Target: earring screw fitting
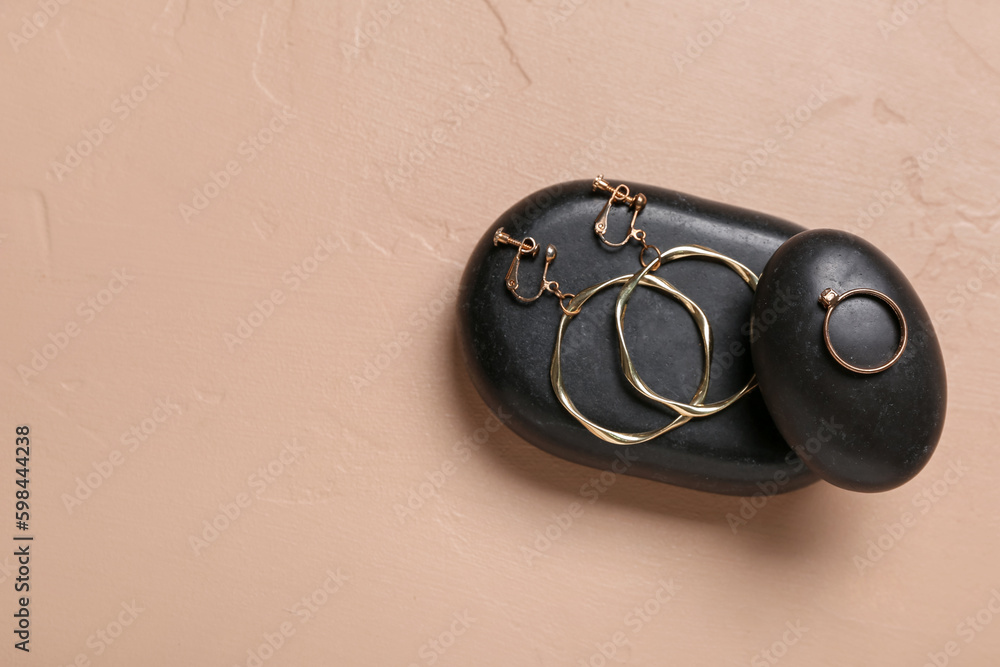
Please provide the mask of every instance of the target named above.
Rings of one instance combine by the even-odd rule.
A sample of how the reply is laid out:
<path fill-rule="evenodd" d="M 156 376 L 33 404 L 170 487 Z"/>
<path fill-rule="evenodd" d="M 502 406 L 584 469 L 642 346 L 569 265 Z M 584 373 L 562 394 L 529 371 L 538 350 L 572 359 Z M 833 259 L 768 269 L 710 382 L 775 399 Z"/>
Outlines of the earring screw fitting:
<path fill-rule="evenodd" d="M 514 239 L 510 235 L 503 231 L 503 227 L 499 227 L 495 232 L 493 240 L 494 247 L 500 244 L 510 245 L 518 248 L 519 254 L 527 254 L 534 256 L 538 250 L 538 246 L 536 241 L 529 237 L 521 241 Z"/>
<path fill-rule="evenodd" d="M 641 193 L 630 195 L 628 187 L 623 184 L 616 187 L 610 185 L 601 174 L 594 179 L 592 186 L 595 192 L 600 191 L 608 192 L 613 194 L 615 200 L 623 202 L 639 211 L 644 207 L 647 201 L 645 195 Z"/>

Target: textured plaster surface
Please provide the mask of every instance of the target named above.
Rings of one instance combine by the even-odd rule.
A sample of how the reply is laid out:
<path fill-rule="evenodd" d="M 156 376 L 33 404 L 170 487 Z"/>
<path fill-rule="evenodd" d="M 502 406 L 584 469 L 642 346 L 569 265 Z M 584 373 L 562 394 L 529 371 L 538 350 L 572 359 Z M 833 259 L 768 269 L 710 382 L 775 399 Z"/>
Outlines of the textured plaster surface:
<path fill-rule="evenodd" d="M 992 665 L 1000 649 L 1000 575 L 1000 461 L 997 456 L 1000 325 L 1000 7 L 985 0 L 880 1 L 516 2 L 181 0 L 138 2 L 9 0 L 0 9 L 0 277 L 3 283 L 0 359 L 0 663 L 22 665 L 600 665 L 665 665 L 920 665 L 951 650 L 949 664 Z M 892 492 L 862 496 L 824 485 L 754 503 L 599 473 L 552 458 L 496 426 L 461 367 L 454 334 L 455 286 L 472 244 L 508 205 L 548 183 L 601 173 L 762 210 L 809 226 L 854 230 L 884 249 L 910 278 L 936 321 L 949 375 L 949 414 L 939 451 L 916 480 Z M 14 428 L 31 426 L 31 653 L 14 650 Z"/>

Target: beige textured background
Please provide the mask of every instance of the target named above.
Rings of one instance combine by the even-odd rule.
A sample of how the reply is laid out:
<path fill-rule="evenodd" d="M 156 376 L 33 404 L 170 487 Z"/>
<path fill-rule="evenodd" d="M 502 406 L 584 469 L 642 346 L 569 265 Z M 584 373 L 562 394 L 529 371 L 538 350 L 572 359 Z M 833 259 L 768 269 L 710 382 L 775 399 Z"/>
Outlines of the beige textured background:
<path fill-rule="evenodd" d="M 155 0 L 140 2 L 9 0 L 0 11 L 0 277 L 3 281 L 0 434 L 0 663 L 35 665 L 915 665 L 994 665 L 1000 653 L 1000 464 L 997 460 L 1000 200 L 1000 6 L 988 0 L 827 1 L 759 0 L 612 3 L 595 0 L 482 1 Z M 949 421 L 936 456 L 915 481 L 891 493 L 860 496 L 822 484 L 751 508 L 735 500 L 622 477 L 588 497 L 596 472 L 552 458 L 494 425 L 458 359 L 454 333 L 454 287 L 473 243 L 510 204 L 545 184 L 602 172 L 761 210 L 809 225 L 853 229 L 885 249 L 911 278 L 937 322 L 950 378 Z M 14 427 L 31 425 L 31 654 L 13 650 Z"/>

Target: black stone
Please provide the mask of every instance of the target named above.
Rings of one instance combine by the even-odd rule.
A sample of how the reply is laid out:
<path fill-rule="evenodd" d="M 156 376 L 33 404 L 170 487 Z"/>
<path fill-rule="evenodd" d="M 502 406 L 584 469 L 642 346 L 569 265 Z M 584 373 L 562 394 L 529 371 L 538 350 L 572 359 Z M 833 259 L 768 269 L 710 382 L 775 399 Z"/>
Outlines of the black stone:
<path fill-rule="evenodd" d="M 829 482 L 850 490 L 872 492 L 893 489 L 917 475 L 931 456 L 942 431 L 946 406 L 946 380 L 943 358 L 928 314 L 906 277 L 886 255 L 865 240 L 845 232 L 833 230 L 810 230 L 796 236 L 780 247 L 767 264 L 754 299 L 752 355 L 762 396 L 781 434 L 815 472 Z M 842 367 L 828 352 L 821 332 L 826 311 L 817 300 L 824 288 L 832 288 L 840 294 L 860 286 L 880 291 L 895 301 L 905 316 L 910 338 L 901 358 L 893 366 L 878 374 L 859 374 Z M 830 320 L 831 341 L 840 356 L 855 367 L 876 367 L 889 360 L 897 348 L 901 331 L 892 309 L 876 298 L 854 296 L 838 305 Z"/>
<path fill-rule="evenodd" d="M 516 249 L 493 244 L 494 231 L 501 226 L 516 240 L 531 235 L 541 247 L 537 258 L 521 262 L 520 281 L 522 294 L 538 291 L 545 247 L 553 243 L 559 252 L 548 273 L 567 292 L 575 292 L 609 278 L 630 274 L 640 268 L 636 242 L 615 250 L 602 245 L 594 232 L 594 221 L 608 197 L 592 191 L 590 181 L 574 181 L 541 190 L 519 202 L 488 227 L 473 252 L 463 276 L 458 304 L 461 347 L 474 384 L 492 411 L 511 416 L 505 423 L 522 438 L 551 454 L 594 468 L 621 470 L 628 460 L 627 474 L 694 489 L 732 495 L 787 492 L 808 485 L 818 479 L 783 441 L 757 390 L 715 416 L 692 421 L 648 443 L 624 447 L 605 442 L 588 432 L 559 403 L 550 384 L 549 370 L 560 312 L 557 300 L 548 293 L 530 305 L 519 304 L 506 289 L 503 280 Z M 621 371 L 612 308 L 618 289 L 611 288 L 593 297 L 568 326 L 563 353 L 564 378 L 573 401 L 588 417 L 617 430 L 644 431 L 669 423 L 677 414 L 643 399 L 627 382 Z M 629 184 L 633 193 L 643 192 L 649 200 L 636 225 L 647 232 L 647 240 L 665 250 L 676 245 L 700 244 L 734 257 L 758 273 L 779 246 L 803 228 L 780 219 L 654 187 Z M 739 390 L 753 371 L 748 344 L 752 291 L 729 268 L 702 260 L 683 259 L 660 268 L 656 274 L 672 283 L 702 307 L 713 327 L 715 350 L 708 401 L 720 400 Z M 640 375 L 655 391 L 667 396 L 689 402 L 701 377 L 702 347 L 693 320 L 681 305 L 653 289 L 639 288 L 631 300 L 626 321 L 626 337 Z M 608 236 L 613 242 L 624 238 L 631 212 L 619 203 L 611 214 Z"/>

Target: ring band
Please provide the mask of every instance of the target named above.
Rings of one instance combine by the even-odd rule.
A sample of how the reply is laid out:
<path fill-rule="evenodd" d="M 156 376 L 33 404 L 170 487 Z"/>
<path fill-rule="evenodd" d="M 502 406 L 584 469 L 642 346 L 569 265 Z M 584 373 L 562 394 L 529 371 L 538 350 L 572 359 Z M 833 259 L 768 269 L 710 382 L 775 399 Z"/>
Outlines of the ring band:
<path fill-rule="evenodd" d="M 556 396 L 565 409 L 593 434 L 606 441 L 619 445 L 633 445 L 649 441 L 690 421 L 691 417 L 681 414 L 667 425 L 656 430 L 634 433 L 620 432 L 598 425 L 580 412 L 567 393 L 563 379 L 561 364 L 561 352 L 563 336 L 569 322 L 580 310 L 587 300 L 597 293 L 611 286 L 628 282 L 633 279 L 635 275 L 626 275 L 591 286 L 577 293 L 571 300 L 563 314 L 558 327 L 555 346 L 550 368 L 550 379 Z M 700 405 L 708 390 L 712 351 L 712 337 L 710 325 L 704 312 L 691 300 L 665 281 L 655 276 L 644 276 L 637 283 L 656 288 L 675 298 L 683 304 L 695 320 L 701 335 L 705 356 L 702 379 L 692 400 L 692 405 Z"/>
<path fill-rule="evenodd" d="M 876 290 L 865 288 L 856 288 L 840 294 L 831 288 L 827 288 L 820 294 L 819 301 L 826 311 L 823 327 L 823 336 L 827 349 L 836 361 L 844 367 L 854 372 L 864 374 L 872 374 L 882 372 L 895 364 L 901 357 L 906 347 L 908 340 L 908 329 L 905 317 L 897 304 L 885 294 Z M 880 299 L 890 306 L 897 318 L 901 329 L 900 341 L 894 355 L 885 363 L 877 367 L 865 368 L 852 365 L 838 355 L 833 346 L 830 338 L 829 325 L 831 317 L 837 305 L 849 298 L 858 295 L 866 295 Z"/>
<path fill-rule="evenodd" d="M 616 324 L 619 341 L 622 371 L 631 385 L 649 399 L 666 406 L 688 417 L 703 417 L 712 415 L 728 407 L 757 387 L 755 374 L 751 376 L 743 388 L 728 398 L 706 405 L 700 401 L 692 404 L 681 403 L 664 397 L 652 390 L 640 377 L 635 368 L 625 341 L 624 328 L 624 317 L 628 302 L 637 285 L 651 270 L 655 270 L 661 265 L 679 259 L 695 257 L 721 263 L 734 271 L 755 291 L 759 278 L 747 267 L 734 259 L 705 247 L 696 245 L 686 245 L 672 248 L 663 253 L 658 253 L 658 257 L 632 276 L 630 280 L 622 287 L 615 305 Z"/>

